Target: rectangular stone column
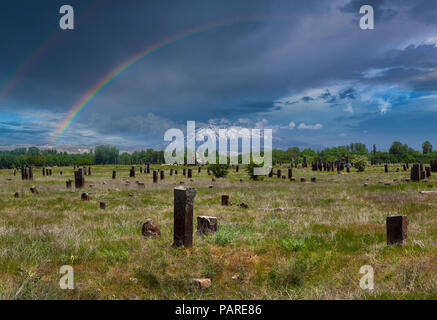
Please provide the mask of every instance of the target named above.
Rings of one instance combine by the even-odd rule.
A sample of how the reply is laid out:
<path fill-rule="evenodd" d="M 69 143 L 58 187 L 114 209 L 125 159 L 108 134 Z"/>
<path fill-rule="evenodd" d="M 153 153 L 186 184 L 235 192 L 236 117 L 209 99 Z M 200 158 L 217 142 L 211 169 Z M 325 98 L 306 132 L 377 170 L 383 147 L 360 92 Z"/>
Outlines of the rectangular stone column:
<path fill-rule="evenodd" d="M 192 169 L 188 169 L 188 178 L 192 178 Z"/>
<path fill-rule="evenodd" d="M 164 180 L 165 174 L 164 175 L 164 170 L 161 170 L 160 173 L 160 180 Z"/>
<path fill-rule="evenodd" d="M 158 174 L 156 170 L 154 170 L 153 173 L 153 183 L 157 183 L 158 181 Z"/>
<path fill-rule="evenodd" d="M 412 169 L 411 167 L 410 177 L 411 181 L 420 181 L 421 177 L 420 171 L 420 167 L 419 164 L 413 164 Z"/>
<path fill-rule="evenodd" d="M 407 236 L 407 230 L 408 220 L 407 216 L 390 216 L 392 217 L 387 217 L 386 221 L 387 237 L 387 244 L 389 245 L 398 244 L 403 245 L 401 244 L 406 244 Z"/>
<path fill-rule="evenodd" d="M 83 174 L 83 170 L 84 169 L 80 168 L 78 170 L 74 172 L 75 180 L 75 188 L 78 189 L 82 188 L 83 187 L 85 183 L 85 179 Z"/>
<path fill-rule="evenodd" d="M 130 177 L 135 177 L 135 166 L 132 166 L 130 170 Z"/>
<path fill-rule="evenodd" d="M 112 179 L 116 179 L 116 172 L 117 171 L 113 170 L 112 175 Z"/>
<path fill-rule="evenodd" d="M 194 200 L 196 193 L 196 189 L 191 187 L 181 187 L 183 186 L 174 188 L 174 241 L 173 245 L 178 247 L 182 246 L 187 247 L 192 247 L 193 227 L 193 216 Z"/>

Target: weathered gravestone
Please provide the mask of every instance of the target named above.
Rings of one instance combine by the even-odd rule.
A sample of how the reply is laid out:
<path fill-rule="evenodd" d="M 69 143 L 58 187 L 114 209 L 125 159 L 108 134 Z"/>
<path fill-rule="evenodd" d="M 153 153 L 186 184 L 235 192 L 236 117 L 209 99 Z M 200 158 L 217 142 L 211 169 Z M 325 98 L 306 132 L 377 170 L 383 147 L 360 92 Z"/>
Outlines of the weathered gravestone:
<path fill-rule="evenodd" d="M 173 245 L 178 247 L 182 246 L 187 247 L 192 247 L 193 225 L 193 221 L 194 199 L 196 195 L 196 189 L 191 187 L 181 187 L 183 186 L 174 188 L 174 241 Z"/>
<path fill-rule="evenodd" d="M 128 176 L 132 177 L 135 177 L 135 166 L 132 166 L 130 170 L 130 175 Z"/>
<path fill-rule="evenodd" d="M 217 231 L 218 223 L 218 221 L 216 217 L 206 216 L 198 216 L 197 219 L 197 232 L 200 234 L 206 234 Z"/>
<path fill-rule="evenodd" d="M 410 176 L 411 181 L 420 181 L 421 179 L 420 167 L 419 164 L 413 164 L 413 165 L 411 169 Z"/>
<path fill-rule="evenodd" d="M 153 183 L 157 183 L 158 181 L 158 174 L 156 170 L 154 170 L 153 173 Z"/>
<path fill-rule="evenodd" d="M 151 219 L 147 219 L 145 223 L 143 224 L 142 229 L 142 235 L 146 237 L 149 237 L 160 236 L 161 234 L 160 230 L 157 224 Z"/>
<path fill-rule="evenodd" d="M 83 187 L 85 183 L 85 179 L 83 173 L 82 168 L 79 168 L 78 170 L 74 172 L 75 180 L 75 188 L 78 189 L 83 188 Z"/>
<path fill-rule="evenodd" d="M 222 207 L 223 206 L 230 206 L 230 200 L 229 195 L 222 195 L 221 200 Z"/>
<path fill-rule="evenodd" d="M 387 244 L 390 245 L 397 244 L 401 245 L 406 244 L 407 236 L 407 230 L 408 220 L 407 216 L 390 216 L 392 217 L 387 217 L 386 221 L 387 237 Z"/>

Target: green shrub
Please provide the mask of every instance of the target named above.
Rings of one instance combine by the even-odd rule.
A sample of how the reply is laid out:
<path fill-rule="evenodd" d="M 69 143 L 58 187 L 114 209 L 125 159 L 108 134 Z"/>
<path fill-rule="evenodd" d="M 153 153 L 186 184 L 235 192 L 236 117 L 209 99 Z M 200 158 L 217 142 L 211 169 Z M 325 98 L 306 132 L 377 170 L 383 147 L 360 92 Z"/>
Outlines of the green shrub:
<path fill-rule="evenodd" d="M 253 180 L 258 181 L 256 180 L 261 180 L 265 177 L 263 176 L 254 175 L 254 170 L 255 168 L 259 168 L 263 167 L 263 164 L 255 164 L 252 160 L 249 165 L 248 163 L 246 170 L 248 174 L 250 179 Z"/>
<path fill-rule="evenodd" d="M 364 172 L 367 165 L 367 159 L 365 156 L 357 155 L 352 159 L 352 163 L 354 167 L 359 171 L 357 172 Z"/>
<path fill-rule="evenodd" d="M 217 178 L 227 177 L 229 166 L 226 164 L 210 164 L 208 167 L 209 170 L 212 171 L 213 175 Z"/>

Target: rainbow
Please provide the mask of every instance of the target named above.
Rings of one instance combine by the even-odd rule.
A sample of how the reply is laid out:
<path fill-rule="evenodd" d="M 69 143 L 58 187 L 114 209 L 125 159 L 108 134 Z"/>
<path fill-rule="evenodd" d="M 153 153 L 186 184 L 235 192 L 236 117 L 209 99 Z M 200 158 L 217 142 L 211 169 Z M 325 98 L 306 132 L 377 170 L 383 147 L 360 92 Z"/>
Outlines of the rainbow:
<path fill-rule="evenodd" d="M 140 60 L 148 56 L 173 44 L 193 36 L 216 28 L 234 25 L 239 23 L 258 22 L 261 20 L 276 18 L 290 18 L 290 16 L 271 16 L 267 17 L 263 17 L 227 20 L 191 29 L 162 41 L 157 43 L 152 46 L 147 48 L 129 59 L 115 68 L 91 88 L 73 107 L 69 112 L 56 131 L 54 135 L 53 144 L 56 144 L 64 133 L 87 105 L 104 89 L 113 81 L 124 72 Z"/>
<path fill-rule="evenodd" d="M 61 37 L 61 32 L 57 31 L 46 41 L 41 45 L 36 48 L 31 54 L 27 56 L 23 63 L 18 66 L 10 75 L 1 88 L 0 93 L 0 99 L 5 98 L 15 86 L 27 71 L 31 69 L 44 55 Z"/>
<path fill-rule="evenodd" d="M 25 58 L 23 62 L 19 64 L 3 83 L 0 87 L 0 101 L 4 99 L 16 86 L 17 84 L 29 70 L 39 62 L 42 58 L 55 44 L 61 40 L 66 33 L 57 29 L 48 39 L 38 46 Z M 104 4 L 97 1 L 91 5 L 87 7 L 86 11 L 78 18 L 76 23 L 83 23 L 93 16 Z"/>

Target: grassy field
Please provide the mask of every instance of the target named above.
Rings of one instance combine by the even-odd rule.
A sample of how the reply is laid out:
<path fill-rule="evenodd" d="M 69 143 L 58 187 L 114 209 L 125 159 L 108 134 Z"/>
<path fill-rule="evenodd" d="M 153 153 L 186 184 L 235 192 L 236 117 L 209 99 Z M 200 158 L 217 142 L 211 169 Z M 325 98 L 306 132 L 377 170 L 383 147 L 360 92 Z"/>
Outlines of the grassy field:
<path fill-rule="evenodd" d="M 167 165 L 165 180 L 153 185 L 151 175 L 137 173 L 136 178 L 129 178 L 129 166 L 117 166 L 117 180 L 110 179 L 114 166 L 93 166 L 93 176 L 86 176 L 86 192 L 90 193 L 91 201 L 81 201 L 80 191 L 66 190 L 65 181 L 73 178 L 73 168 L 53 168 L 53 177 L 42 177 L 41 169 L 34 169 L 34 181 L 21 181 L 20 172 L 15 177 L 12 170 L 0 170 L 0 299 L 437 299 L 437 194 L 419 195 L 420 190 L 437 190 L 437 180 L 433 176 L 428 182 L 408 183 L 401 180 L 409 177 L 409 172 L 395 172 L 393 165 L 387 174 L 382 166 L 372 166 L 363 173 L 314 172 L 309 169 L 293 169 L 294 182 L 273 177 L 256 182 L 249 181 L 243 167 L 238 174 L 231 168 L 228 177 L 212 182 L 205 169 L 199 174 L 193 168 L 193 182 L 183 176 L 181 167 L 178 176 L 170 177 Z M 194 221 L 198 215 L 216 216 L 219 220 L 219 232 L 205 236 L 194 234 L 193 249 L 172 248 L 173 234 L 173 189 L 181 182 L 198 189 L 194 207 Z M 388 215 L 407 215 L 409 220 L 407 246 L 386 246 L 385 220 Z M 361 289 L 359 283 L 362 276 L 359 272 L 361 265 L 371 265 L 375 272 L 375 289 L 371 291 Z M 62 290 L 59 286 L 61 265 L 71 265 L 74 269 L 75 290 Z M 161 237 L 146 238 L 141 235 L 141 225 L 149 217 L 161 228 Z M 200 277 L 212 278 L 212 286 L 206 290 L 192 289 L 190 279 Z M 232 206 L 221 207 L 221 194 L 229 194 Z M 32 194 L 29 190 L 33 184 L 38 188 L 40 194 Z M 136 180 L 146 183 L 144 189 L 137 188 Z M 99 209 L 99 201 L 106 201 L 106 210 Z M 243 202 L 249 205 L 248 210 L 237 206 Z M 317 183 L 308 182 L 311 177 L 317 177 Z M 20 198 L 13 198 L 18 190 Z M 299 182 L 305 176 L 307 183 Z M 387 186 L 379 182 L 391 182 Z"/>

